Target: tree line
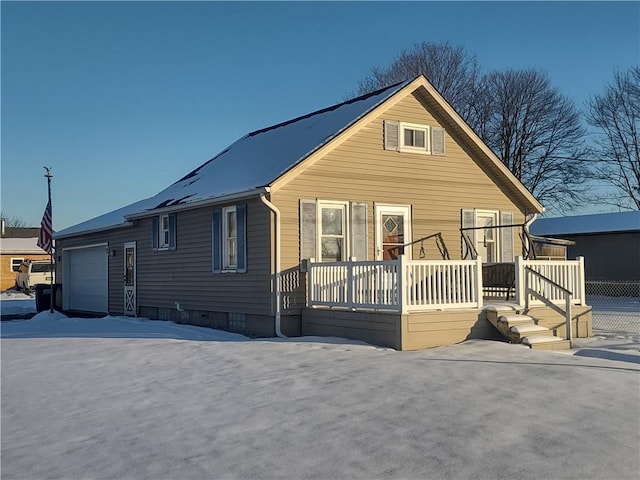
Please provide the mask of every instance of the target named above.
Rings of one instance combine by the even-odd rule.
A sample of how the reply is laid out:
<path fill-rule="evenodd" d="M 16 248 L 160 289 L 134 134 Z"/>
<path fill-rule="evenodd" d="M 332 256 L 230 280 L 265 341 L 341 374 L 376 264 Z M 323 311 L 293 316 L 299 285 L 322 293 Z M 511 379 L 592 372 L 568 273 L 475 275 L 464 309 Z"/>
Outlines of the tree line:
<path fill-rule="evenodd" d="M 483 73 L 475 57 L 462 47 L 443 42 L 439 43 L 422 42 L 400 52 L 388 66 L 373 67 L 370 74 L 359 82 L 354 97 L 423 74 L 520 181 L 551 211 L 563 213 L 585 201 L 597 202 L 625 209 L 640 210 L 640 68 L 636 66 L 622 72 L 615 72 L 612 81 L 603 92 L 594 94 L 580 110 L 571 99 L 553 86 L 547 73 L 533 68 L 499 70 Z M 593 181 L 609 186 L 607 194 L 593 194 Z M 589 141 L 586 126 L 592 127 L 593 140 Z"/>

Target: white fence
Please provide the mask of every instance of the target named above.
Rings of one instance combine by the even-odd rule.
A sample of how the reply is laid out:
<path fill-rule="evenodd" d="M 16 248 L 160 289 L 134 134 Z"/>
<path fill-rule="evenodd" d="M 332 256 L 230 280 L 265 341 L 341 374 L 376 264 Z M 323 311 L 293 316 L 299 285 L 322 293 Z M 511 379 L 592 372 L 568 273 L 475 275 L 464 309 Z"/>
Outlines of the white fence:
<path fill-rule="evenodd" d="M 584 271 L 584 257 L 579 257 L 575 260 L 556 261 L 536 260 L 525 260 L 521 257 L 516 257 L 516 300 L 519 305 L 541 305 L 545 303 L 531 295 L 527 298 L 527 289 L 532 290 L 543 296 L 552 303 L 561 304 L 565 303 L 565 294 L 563 289 L 569 290 L 571 294 L 570 300 L 572 304 L 586 305 Z M 526 271 L 527 267 L 545 277 L 552 282 L 542 280 L 537 276 Z"/>
<path fill-rule="evenodd" d="M 307 282 L 308 306 L 325 306 L 355 309 L 365 309 L 386 310 L 405 313 L 411 311 L 456 308 L 482 308 L 482 259 L 457 261 L 406 260 L 402 255 L 397 260 L 385 261 L 356 261 L 325 263 L 309 262 Z"/>

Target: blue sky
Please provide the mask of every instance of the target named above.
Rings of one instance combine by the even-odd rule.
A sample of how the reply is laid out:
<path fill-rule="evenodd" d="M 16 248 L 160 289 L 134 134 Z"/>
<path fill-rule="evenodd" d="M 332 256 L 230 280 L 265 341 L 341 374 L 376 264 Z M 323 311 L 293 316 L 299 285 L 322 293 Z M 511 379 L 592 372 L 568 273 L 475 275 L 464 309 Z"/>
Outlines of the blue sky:
<path fill-rule="evenodd" d="M 157 193 L 247 133 L 341 101 L 374 66 L 386 66 L 400 51 L 422 41 L 447 41 L 473 52 L 484 70 L 534 67 L 548 72 L 553 84 L 582 107 L 590 95 L 601 92 L 616 68 L 625 69 L 640 62 L 640 4 L 636 2 L 404 2 L 306 2 L 2 2 L 0 6 L 2 15 L 1 48 L 1 186 L 2 212 L 38 226 L 46 203 L 45 165 L 53 168 L 54 229 L 59 230 Z M 578 213 L 602 212 L 604 207 L 586 205 Z"/>

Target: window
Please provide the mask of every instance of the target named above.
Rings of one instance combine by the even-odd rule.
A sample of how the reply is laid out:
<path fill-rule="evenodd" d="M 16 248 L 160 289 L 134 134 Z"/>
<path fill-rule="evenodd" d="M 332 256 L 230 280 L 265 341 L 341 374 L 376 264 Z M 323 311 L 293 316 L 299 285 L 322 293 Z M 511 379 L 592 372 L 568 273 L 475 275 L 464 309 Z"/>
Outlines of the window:
<path fill-rule="evenodd" d="M 401 141 L 400 147 L 400 151 L 404 152 L 404 151 L 424 153 L 429 153 L 430 151 L 428 138 L 429 138 L 429 126 L 404 123 L 400 123 L 400 129 L 401 133 L 400 137 Z"/>
<path fill-rule="evenodd" d="M 345 260 L 346 243 L 345 238 L 346 204 L 319 202 L 320 220 L 320 234 L 319 238 L 320 246 L 320 252 L 319 259 L 324 262 Z"/>
<path fill-rule="evenodd" d="M 352 258 L 363 261 L 368 259 L 367 227 L 367 204 L 355 202 L 315 200 L 308 200 L 300 199 L 300 260 L 307 260 L 312 258 L 316 261 L 330 262 L 343 261 Z"/>
<path fill-rule="evenodd" d="M 461 215 L 462 239 L 462 258 L 475 258 L 479 254 L 482 258 L 483 263 L 505 262 L 509 263 L 514 261 L 514 217 L 512 212 L 494 210 L 462 209 Z"/>
<path fill-rule="evenodd" d="M 152 218 L 152 250 L 176 250 L 176 214 L 165 214 Z"/>
<path fill-rule="evenodd" d="M 235 205 L 214 210 L 212 222 L 212 254 L 213 262 L 212 269 L 214 273 L 231 272 L 244 273 L 247 271 L 246 264 L 246 205 Z"/>
<path fill-rule="evenodd" d="M 386 120 L 383 122 L 384 128 L 384 149 L 401 152 L 429 154 L 434 155 L 445 155 L 445 131 L 442 127 Z"/>
<path fill-rule="evenodd" d="M 169 215 L 163 215 L 160 217 L 161 221 L 160 222 L 161 226 L 160 231 L 159 248 L 169 248 L 170 235 L 169 220 Z"/>
<path fill-rule="evenodd" d="M 236 208 L 235 207 L 227 207 L 223 209 L 223 268 L 227 270 L 230 269 L 235 269 L 237 266 L 237 223 Z"/>
<path fill-rule="evenodd" d="M 20 267 L 20 266 L 24 260 L 24 258 L 11 258 L 11 270 L 14 272 L 18 272 Z"/>

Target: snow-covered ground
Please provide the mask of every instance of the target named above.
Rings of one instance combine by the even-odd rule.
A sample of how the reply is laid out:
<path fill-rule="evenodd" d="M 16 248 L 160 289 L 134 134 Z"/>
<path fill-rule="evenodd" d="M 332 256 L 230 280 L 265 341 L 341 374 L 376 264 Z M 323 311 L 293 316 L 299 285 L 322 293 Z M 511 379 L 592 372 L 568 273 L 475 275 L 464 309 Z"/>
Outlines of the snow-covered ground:
<path fill-rule="evenodd" d="M 629 338 L 595 338 L 572 354 L 538 351 L 498 342 L 479 341 L 415 352 L 399 352 L 339 339 L 311 338 L 250 340 L 240 335 L 168 322 L 126 318 L 80 319 L 44 312 L 30 320 L 2 322 L 2 479 L 66 478 L 197 479 L 220 478 L 305 478 L 564 479 L 636 479 L 640 470 L 640 354 Z M 601 348 L 615 356 L 588 355 Z"/>
<path fill-rule="evenodd" d="M 35 298 L 31 295 L 28 295 L 18 291 L 9 290 L 0 292 L 0 315 L 18 315 L 36 312 Z"/>

